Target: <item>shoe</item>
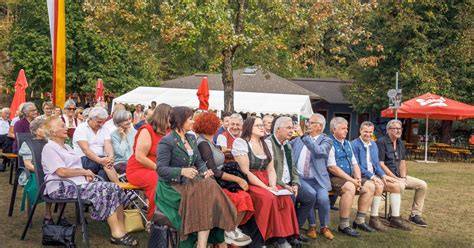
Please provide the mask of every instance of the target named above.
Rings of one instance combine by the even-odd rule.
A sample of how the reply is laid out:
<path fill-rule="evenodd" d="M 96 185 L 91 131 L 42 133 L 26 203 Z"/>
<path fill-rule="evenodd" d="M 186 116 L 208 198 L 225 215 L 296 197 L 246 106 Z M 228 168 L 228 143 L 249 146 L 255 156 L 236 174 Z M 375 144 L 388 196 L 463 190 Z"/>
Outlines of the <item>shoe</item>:
<path fill-rule="evenodd" d="M 277 244 L 276 247 L 281 248 L 292 248 L 292 247 L 286 240 L 285 242 L 281 244 Z M 299 247 L 302 245 L 300 243 L 299 246 L 297 245 L 295 246 Z"/>
<path fill-rule="evenodd" d="M 308 237 L 306 237 L 301 234 L 295 238 L 300 241 L 302 243 L 307 243 L 311 241 Z M 291 238 L 287 239 L 289 240 L 293 239 Z M 291 242 L 290 243 L 291 245 Z"/>
<path fill-rule="evenodd" d="M 291 236 L 293 237 L 287 238 L 287 242 L 289 243 L 291 247 L 302 247 L 303 242 L 304 243 L 300 238 L 301 237 L 297 237 Z"/>
<path fill-rule="evenodd" d="M 320 233 L 327 239 L 329 240 L 333 240 L 334 238 L 334 236 L 328 227 L 324 227 L 320 229 Z"/>
<path fill-rule="evenodd" d="M 360 237 L 360 233 L 350 227 L 345 227 L 347 228 L 342 229 L 339 227 L 338 226 L 338 231 L 352 237 Z"/>
<path fill-rule="evenodd" d="M 6 165 L 2 164 L 0 166 L 0 172 L 5 172 L 6 168 L 5 170 L 5 166 Z"/>
<path fill-rule="evenodd" d="M 236 246 L 244 246 L 250 244 L 252 241 L 250 237 L 242 232 L 239 228 L 237 228 L 233 231 L 227 231 L 224 233 L 225 243 L 230 244 Z"/>
<path fill-rule="evenodd" d="M 316 239 L 317 237 L 316 227 L 312 226 L 310 226 L 306 234 L 309 238 Z"/>
<path fill-rule="evenodd" d="M 332 210 L 337 211 L 340 209 L 338 207 L 332 206 L 329 208 Z"/>
<path fill-rule="evenodd" d="M 420 215 L 413 215 L 409 217 L 409 221 L 413 223 L 418 226 L 422 227 L 426 227 L 428 226 L 421 217 Z"/>
<path fill-rule="evenodd" d="M 378 231 L 384 232 L 388 230 L 388 227 L 384 225 L 383 225 L 378 216 L 371 216 L 369 222 L 369 226 Z"/>
<path fill-rule="evenodd" d="M 68 226 L 72 225 L 65 219 L 67 218 L 61 218 L 58 222 L 57 224 L 63 226 Z"/>
<path fill-rule="evenodd" d="M 360 229 L 367 232 L 376 232 L 376 230 L 368 225 L 364 222 L 365 223 L 358 224 L 355 222 L 353 222 L 353 229 Z"/>
<path fill-rule="evenodd" d="M 392 216 L 391 220 L 390 221 L 390 227 L 392 227 L 407 231 L 411 231 L 412 229 L 412 227 L 405 221 L 400 217 L 399 216 L 397 217 Z"/>

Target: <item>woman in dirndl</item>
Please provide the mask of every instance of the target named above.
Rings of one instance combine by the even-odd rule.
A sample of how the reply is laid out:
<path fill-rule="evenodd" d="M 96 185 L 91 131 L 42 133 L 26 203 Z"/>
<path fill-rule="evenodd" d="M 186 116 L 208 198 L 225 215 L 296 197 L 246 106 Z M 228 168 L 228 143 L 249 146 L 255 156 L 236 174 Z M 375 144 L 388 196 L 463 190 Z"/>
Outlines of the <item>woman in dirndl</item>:
<path fill-rule="evenodd" d="M 80 156 L 76 155 L 72 148 L 64 142 L 68 137 L 68 129 L 60 118 L 55 116 L 47 119 L 44 125 L 46 135 L 49 139 L 42 151 L 42 159 L 41 161 L 45 176 L 45 181 L 56 179 L 66 178 L 74 182 L 80 189 L 80 195 L 81 199 L 89 201 L 92 205 L 90 216 L 95 220 L 107 220 L 111 231 L 110 243 L 114 244 L 128 246 L 138 246 L 138 241 L 126 233 L 124 226 L 124 213 L 123 208 L 129 204 L 129 198 L 124 191 L 117 185 L 111 182 L 99 181 L 93 181 L 96 175 L 90 170 L 83 169 Z M 44 194 L 54 199 L 68 199 L 76 197 L 78 193 L 73 185 L 58 181 L 51 181 L 45 186 Z"/>
<path fill-rule="evenodd" d="M 248 192 L 252 198 L 255 210 L 254 217 L 260 234 L 264 241 L 275 238 L 280 245 L 290 246 L 286 239 L 299 235 L 299 228 L 292 199 L 290 196 L 277 196 L 271 193 L 283 188 L 276 184 L 276 173 L 273 166 L 271 154 L 264 140 L 265 133 L 262 119 L 258 117 L 248 117 L 244 123 L 241 137 L 235 140 L 233 145 L 232 154 L 239 165 L 241 170 L 247 175 L 250 186 Z"/>
<path fill-rule="evenodd" d="M 217 244 L 222 247 L 226 247 L 224 240 L 224 231 L 233 231 L 237 224 L 237 212 L 235 206 L 212 177 L 213 173 L 202 160 L 196 142 L 195 136 L 187 133 L 192 130 L 193 122 L 193 111 L 187 107 L 174 107 L 171 111 L 170 117 L 171 133 L 162 138 L 157 148 L 157 162 L 158 182 L 156 190 L 156 204 L 158 208 L 170 221 L 180 233 L 180 247 L 193 247 L 196 242 L 198 248 L 205 248 L 208 243 Z"/>

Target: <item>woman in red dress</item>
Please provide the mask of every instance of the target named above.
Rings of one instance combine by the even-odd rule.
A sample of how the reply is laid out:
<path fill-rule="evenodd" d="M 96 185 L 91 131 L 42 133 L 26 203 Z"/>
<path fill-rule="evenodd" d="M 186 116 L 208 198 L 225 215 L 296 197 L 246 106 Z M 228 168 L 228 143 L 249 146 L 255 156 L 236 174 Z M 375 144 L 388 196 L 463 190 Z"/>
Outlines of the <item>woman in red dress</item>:
<path fill-rule="evenodd" d="M 276 173 L 273 164 L 271 154 L 263 139 L 265 134 L 262 118 L 250 117 L 244 123 L 241 137 L 235 140 L 233 146 L 232 153 L 240 168 L 247 176 L 250 184 L 248 191 L 252 199 L 255 210 L 254 215 L 258 229 L 264 241 L 274 238 L 278 238 L 277 241 L 282 241 L 285 245 L 289 245 L 285 238 L 290 238 L 299 235 L 299 228 L 292 199 L 289 195 L 283 196 L 276 196 L 272 192 L 283 188 L 276 184 Z"/>
<path fill-rule="evenodd" d="M 143 189 L 146 196 L 149 202 L 147 218 L 149 221 L 153 217 L 155 206 L 155 194 L 158 177 L 156 170 L 156 162 L 157 146 L 163 136 L 166 134 L 169 127 L 169 119 L 171 107 L 167 104 L 160 104 L 155 109 L 151 118 L 148 122 L 138 129 L 133 148 L 133 153 L 128 161 L 126 169 L 126 175 L 127 179 L 130 183 Z"/>

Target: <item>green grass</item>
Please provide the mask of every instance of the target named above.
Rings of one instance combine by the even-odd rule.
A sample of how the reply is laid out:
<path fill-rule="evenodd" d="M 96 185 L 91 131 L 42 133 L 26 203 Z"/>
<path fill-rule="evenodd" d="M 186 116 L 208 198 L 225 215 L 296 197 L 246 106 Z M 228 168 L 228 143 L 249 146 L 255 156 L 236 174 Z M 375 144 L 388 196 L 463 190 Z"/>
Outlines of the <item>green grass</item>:
<path fill-rule="evenodd" d="M 336 237 L 333 241 L 329 241 L 320 236 L 306 247 L 440 247 L 474 247 L 474 230 L 473 226 L 474 220 L 474 164 L 458 163 L 418 164 L 420 163 L 408 162 L 409 175 L 425 180 L 428 184 L 428 194 L 425 204 L 423 218 L 430 225 L 426 228 L 414 227 L 414 231 L 406 232 L 391 228 L 385 233 L 363 233 L 361 238 L 350 238 L 337 232 L 338 213 L 331 210 L 331 228 Z M 25 241 L 18 240 L 27 218 L 26 214 L 19 211 L 22 189 L 18 191 L 14 214 L 12 217 L 7 217 L 8 207 L 12 187 L 8 183 L 8 172 L 0 173 L 0 194 L 2 199 L 0 208 L 4 210 L 0 216 L 0 224 L 3 229 L 0 233 L 1 247 L 41 247 L 41 223 L 44 206 L 39 204 L 35 215 L 33 227 L 29 231 Z M 106 223 L 89 220 L 89 234 L 92 247 L 115 247 L 109 244 L 109 229 Z M 402 216 L 407 217 L 410 211 L 410 207 L 413 196 L 413 191 L 404 191 L 402 198 Z M 147 235 L 144 231 L 132 234 L 139 239 L 142 247 L 146 247 Z M 73 207 L 68 207 L 67 214 L 69 220 L 74 221 Z M 76 232 L 76 244 L 81 248 L 80 226 Z M 383 207 L 379 213 L 383 216 Z M 351 223 L 354 217 L 354 213 L 351 217 Z"/>

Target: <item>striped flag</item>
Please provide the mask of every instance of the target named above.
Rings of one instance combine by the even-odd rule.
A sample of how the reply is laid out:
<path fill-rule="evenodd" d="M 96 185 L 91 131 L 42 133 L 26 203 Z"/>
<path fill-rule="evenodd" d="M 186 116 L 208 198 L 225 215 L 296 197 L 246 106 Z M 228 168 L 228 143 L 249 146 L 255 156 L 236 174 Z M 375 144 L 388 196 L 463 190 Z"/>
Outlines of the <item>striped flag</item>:
<path fill-rule="evenodd" d="M 65 101 L 66 75 L 66 43 L 65 0 L 47 0 L 50 28 L 52 50 L 53 66 L 53 77 L 52 95 L 54 104 L 58 106 L 63 106 Z"/>

